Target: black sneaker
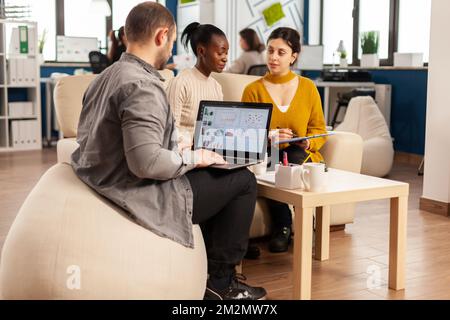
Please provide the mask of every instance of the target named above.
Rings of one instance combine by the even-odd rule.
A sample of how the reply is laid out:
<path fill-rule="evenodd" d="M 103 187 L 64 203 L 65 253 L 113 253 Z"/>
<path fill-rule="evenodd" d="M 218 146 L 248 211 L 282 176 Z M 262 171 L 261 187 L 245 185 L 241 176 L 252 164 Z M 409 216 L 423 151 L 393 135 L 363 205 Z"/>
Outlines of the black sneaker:
<path fill-rule="evenodd" d="M 274 232 L 270 241 L 269 242 L 269 251 L 273 253 L 278 253 L 285 252 L 288 250 L 289 244 L 291 240 L 291 228 L 289 227 L 284 227 L 280 229 L 279 229 Z"/>
<path fill-rule="evenodd" d="M 249 244 L 247 248 L 247 251 L 244 257 L 245 259 L 249 259 L 253 260 L 258 259 L 260 255 L 260 251 L 259 247 L 255 245 L 251 245 Z"/>
<path fill-rule="evenodd" d="M 208 280 L 204 298 L 204 300 L 265 300 L 266 292 L 265 288 L 259 287 L 253 287 L 246 284 L 239 280 L 245 281 L 246 277 L 240 274 L 237 274 L 233 276 L 230 286 L 227 288 L 222 290 L 218 290 L 212 287 L 210 281 Z"/>

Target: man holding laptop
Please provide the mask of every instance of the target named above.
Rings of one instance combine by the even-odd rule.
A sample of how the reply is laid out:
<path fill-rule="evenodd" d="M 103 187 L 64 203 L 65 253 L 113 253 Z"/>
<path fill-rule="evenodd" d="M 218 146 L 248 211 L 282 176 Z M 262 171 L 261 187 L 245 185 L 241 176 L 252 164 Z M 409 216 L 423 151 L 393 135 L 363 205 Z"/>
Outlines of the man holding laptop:
<path fill-rule="evenodd" d="M 194 247 L 192 224 L 200 224 L 207 249 L 209 277 L 205 297 L 213 299 L 241 299 L 250 300 L 263 299 L 267 292 L 262 288 L 250 286 L 238 280 L 234 271 L 246 252 L 250 225 L 252 221 L 256 199 L 256 180 L 251 172 L 243 168 L 233 170 L 203 169 L 214 164 L 222 165 L 226 163 L 221 156 L 214 152 L 218 148 L 197 148 L 193 151 L 186 149 L 182 151 L 178 149 L 175 122 L 157 70 L 163 68 L 171 53 L 176 36 L 176 27 L 173 17 L 166 8 L 154 2 L 144 2 L 133 8 L 127 17 L 125 31 L 129 43 L 127 49 L 119 61 L 108 68 L 93 81 L 85 93 L 79 125 L 77 140 L 80 146 L 72 156 L 72 166 L 79 178 L 96 191 L 127 211 L 136 222 L 160 236 L 165 237 L 187 247 Z M 245 108 L 237 111 L 247 128 L 259 127 L 271 117 L 267 108 L 250 115 Z M 248 139 L 240 140 L 244 147 L 239 149 L 249 156 L 259 153 L 264 147 L 265 141 L 246 135 Z M 205 133 L 216 125 L 215 120 L 205 120 Z M 225 112 L 219 122 L 231 123 L 231 119 Z M 229 138 L 232 132 L 216 130 L 217 134 Z M 223 150 L 229 149 L 226 143 Z"/>

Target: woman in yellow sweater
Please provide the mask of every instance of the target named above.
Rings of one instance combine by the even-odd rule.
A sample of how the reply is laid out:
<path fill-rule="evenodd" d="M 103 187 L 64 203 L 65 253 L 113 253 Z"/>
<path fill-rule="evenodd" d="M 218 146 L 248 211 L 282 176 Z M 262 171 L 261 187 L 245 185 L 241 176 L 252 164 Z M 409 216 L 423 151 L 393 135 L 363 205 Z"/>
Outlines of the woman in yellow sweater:
<path fill-rule="evenodd" d="M 316 134 L 326 133 L 325 121 L 322 109 L 320 96 L 314 83 L 309 79 L 297 75 L 291 71 L 291 66 L 295 64 L 301 51 L 300 36 L 296 30 L 289 28 L 278 28 L 272 32 L 268 39 L 267 58 L 269 72 L 262 78 L 247 86 L 242 97 L 242 102 L 259 102 L 272 103 L 273 107 L 269 138 L 272 141 L 289 139 L 295 136 L 310 136 Z M 273 201 L 269 201 L 270 208 L 274 229 L 269 245 L 269 251 L 274 252 L 282 252 L 287 251 L 291 236 L 292 216 L 287 204 Z M 326 141 L 326 137 L 308 140 L 299 143 L 280 145 L 278 156 L 282 159 L 283 151 L 288 154 L 289 162 L 301 164 L 305 161 L 319 162 L 323 159 L 319 151 Z"/>

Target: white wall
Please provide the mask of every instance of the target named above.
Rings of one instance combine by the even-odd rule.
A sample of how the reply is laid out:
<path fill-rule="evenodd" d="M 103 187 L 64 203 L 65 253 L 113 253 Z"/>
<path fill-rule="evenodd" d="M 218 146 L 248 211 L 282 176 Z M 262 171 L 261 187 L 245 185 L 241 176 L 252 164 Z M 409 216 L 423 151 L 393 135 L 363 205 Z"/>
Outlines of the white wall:
<path fill-rule="evenodd" d="M 441 202 L 450 203 L 450 88 L 449 84 L 450 66 L 450 37 L 448 37 L 448 30 L 450 30 L 450 21 L 449 17 L 450 9 L 450 1 L 446 0 L 432 0 L 432 6 L 430 52 L 430 57 L 428 77 L 428 97 L 426 135 L 425 162 L 425 170 L 423 194 L 424 198 Z"/>
<path fill-rule="evenodd" d="M 187 5 L 180 5 L 178 8 L 178 31 L 180 36 L 186 25 L 191 22 L 198 21 L 203 24 L 209 23 L 215 25 L 225 32 L 230 44 L 229 60 L 230 62 L 237 58 L 241 52 L 239 45 L 239 31 L 248 27 L 255 29 L 265 43 L 270 33 L 276 28 L 282 26 L 294 27 L 303 35 L 303 13 L 304 4 L 303 0 L 199 0 L 198 2 Z M 262 17 L 262 11 L 277 2 L 281 3 L 285 14 L 285 18 L 269 28 Z M 178 54 L 184 53 L 184 50 L 180 44 L 178 47 Z"/>
<path fill-rule="evenodd" d="M 241 51 L 239 47 L 239 31 L 247 27 L 252 28 L 259 34 L 260 38 L 265 42 L 272 31 L 280 26 L 293 27 L 303 35 L 303 20 L 304 4 L 303 0 L 214 0 L 215 6 L 214 5 L 215 14 L 215 24 L 226 33 L 230 43 L 230 49 L 229 60 L 232 61 L 240 55 Z M 262 11 L 277 2 L 281 2 L 285 18 L 269 28 L 262 17 Z"/>

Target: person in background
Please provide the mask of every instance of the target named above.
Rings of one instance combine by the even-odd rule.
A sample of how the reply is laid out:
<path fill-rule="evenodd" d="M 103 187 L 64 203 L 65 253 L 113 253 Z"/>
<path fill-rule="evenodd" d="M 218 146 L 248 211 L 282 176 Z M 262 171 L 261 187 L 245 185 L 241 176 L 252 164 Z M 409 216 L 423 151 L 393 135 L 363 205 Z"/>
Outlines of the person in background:
<path fill-rule="evenodd" d="M 124 27 L 122 26 L 119 30 L 115 31 L 114 30 L 110 32 L 109 37 L 110 40 L 109 49 L 107 56 L 110 63 L 111 64 L 119 60 L 122 54 L 122 53 L 126 52 L 127 46 L 127 40 Z M 165 69 L 175 70 L 176 66 L 173 62 L 164 66 Z"/>
<path fill-rule="evenodd" d="M 107 55 L 110 64 L 112 64 L 120 59 L 122 53 L 126 52 L 127 46 L 127 40 L 125 34 L 125 29 L 122 25 L 117 31 L 113 30 L 109 33 L 109 38 L 110 42 L 109 45 L 109 49 Z"/>
<path fill-rule="evenodd" d="M 179 130 L 180 138 L 180 143 L 189 145 L 192 143 L 194 130 L 200 101 L 204 100 L 223 101 L 223 95 L 221 85 L 210 75 L 213 72 L 221 73 L 225 68 L 228 58 L 229 43 L 223 31 L 213 25 L 194 22 L 185 28 L 182 34 L 182 42 L 187 50 L 189 43 L 194 54 L 197 58 L 197 64 L 192 68 L 183 70 L 176 78 L 172 79 L 168 86 L 167 92 L 170 105 L 175 118 L 176 125 Z"/>
<path fill-rule="evenodd" d="M 289 28 L 278 28 L 268 37 L 267 64 L 269 71 L 264 77 L 248 85 L 244 91 L 241 101 L 248 102 L 259 102 L 272 103 L 274 107 L 270 127 L 269 139 L 273 142 L 280 140 L 290 139 L 295 136 L 309 136 L 327 132 L 319 93 L 312 80 L 299 76 L 291 71 L 291 67 L 295 64 L 301 51 L 300 35 L 296 30 Z M 269 245 L 269 251 L 274 252 L 283 252 L 288 250 L 288 246 L 291 239 L 292 223 L 292 217 L 291 212 L 287 204 L 268 200 L 274 229 Z M 326 141 L 324 137 L 291 144 L 284 144 L 279 146 L 279 159 L 283 159 L 284 152 L 286 152 L 290 163 L 301 164 L 306 161 L 318 162 L 324 159 L 319 151 Z"/>
<path fill-rule="evenodd" d="M 214 163 L 224 164 L 223 158 L 216 153 L 203 149 L 194 150 L 180 149 L 177 143 L 174 121 L 158 69 L 162 68 L 170 57 L 176 36 L 176 26 L 173 16 L 165 7 L 155 2 L 148 1 L 135 6 L 128 15 L 125 28 L 128 41 L 127 52 L 115 63 L 94 79 L 84 95 L 77 136 L 79 147 L 72 155 L 72 167 L 77 176 L 90 187 L 126 211 L 136 223 L 156 234 L 189 248 L 203 244 L 194 243 L 192 224 L 197 224 L 201 227 L 207 254 L 209 276 L 206 286 L 205 299 L 255 300 L 263 298 L 267 293 L 263 288 L 250 286 L 242 282 L 235 270 L 245 253 L 256 200 L 256 178 L 247 168 L 230 172 L 207 169 Z"/>
<path fill-rule="evenodd" d="M 225 71 L 231 73 L 243 74 L 247 74 L 251 66 L 265 64 L 265 57 L 263 53 L 265 49 L 265 45 L 261 42 L 257 34 L 253 29 L 247 28 L 240 31 L 240 46 L 243 52 L 239 58 L 233 62 L 231 66 Z"/>

